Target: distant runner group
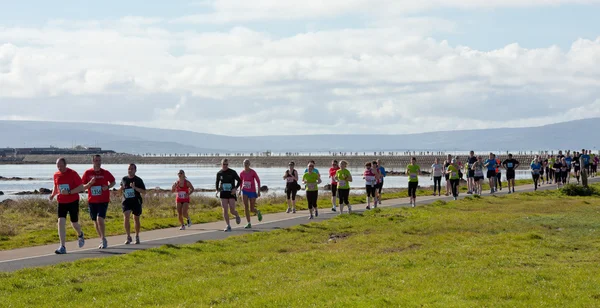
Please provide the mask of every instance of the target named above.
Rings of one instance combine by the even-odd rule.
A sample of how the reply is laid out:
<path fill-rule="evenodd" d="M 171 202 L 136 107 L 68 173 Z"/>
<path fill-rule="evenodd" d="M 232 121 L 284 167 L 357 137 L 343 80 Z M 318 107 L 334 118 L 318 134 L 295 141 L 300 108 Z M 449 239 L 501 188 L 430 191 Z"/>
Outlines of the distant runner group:
<path fill-rule="evenodd" d="M 58 230 L 60 245 L 55 254 L 66 254 L 66 218 L 68 213 L 72 225 L 78 236 L 78 244 L 81 249 L 85 243 L 85 237 L 79 222 L 79 194 L 87 190 L 89 213 L 101 242 L 98 249 L 108 248 L 105 232 L 105 221 L 110 199 L 110 189 L 116 185 L 116 180 L 110 172 L 102 168 L 101 155 L 94 155 L 93 167 L 85 171 L 81 177 L 73 170 L 68 168 L 65 158 L 59 158 L 56 163 L 58 171 L 54 175 L 54 187 L 49 199 L 57 198 Z M 514 193 L 516 172 L 520 164 L 511 154 L 502 162 L 492 153 L 484 160 L 482 156 L 476 156 L 472 150 L 464 165 L 458 157 L 448 156 L 442 165 L 437 158 L 431 166 L 431 178 L 433 182 L 433 195 L 441 196 L 441 180 L 445 178 L 445 196 L 452 194 L 455 201 L 458 197 L 460 180 L 466 175 L 468 194 L 481 195 L 484 176 L 488 178 L 491 194 L 502 190 L 501 169 L 505 169 L 509 193 Z M 258 222 L 262 221 L 262 213 L 256 207 L 256 199 L 260 197 L 261 181 L 256 171 L 250 168 L 250 160 L 243 160 L 244 170 L 239 174 L 228 166 L 228 159 L 223 159 L 216 177 L 215 188 L 217 196 L 221 201 L 223 216 L 226 226 L 224 232 L 231 232 L 230 214 L 235 217 L 236 225 L 242 222 L 236 207 L 237 196 L 241 196 L 245 207 L 246 229 L 251 229 L 251 213 L 257 214 Z M 556 183 L 558 188 L 570 182 L 572 169 L 577 182 L 587 185 L 587 176 L 596 176 L 599 157 L 584 149 L 572 156 L 568 150 L 564 156 L 560 150 L 558 155 L 538 156 L 529 164 L 535 191 L 540 185 Z M 125 244 L 140 244 L 140 217 L 142 213 L 143 196 L 146 192 L 144 181 L 136 175 L 137 165 L 129 164 L 127 175 L 121 179 L 119 190 L 122 194 L 122 207 L 126 237 Z M 300 180 L 305 188 L 310 220 L 319 215 L 317 202 L 319 189 L 322 179 L 314 161 L 310 161 L 301 178 L 292 161 L 283 175 L 287 200 L 287 213 L 296 213 L 296 193 L 301 190 Z M 349 202 L 350 184 L 353 180 L 346 161 L 333 160 L 328 175 L 330 183 L 332 211 L 342 214 L 346 206 L 349 214 L 353 208 Z M 378 159 L 365 163 L 363 174 L 367 199 L 367 211 L 381 204 L 381 195 L 386 171 Z M 189 214 L 190 195 L 194 192 L 194 185 L 186 178 L 184 170 L 178 170 L 178 180 L 173 183 L 171 190 L 175 195 L 180 231 L 193 224 Z M 417 160 L 414 156 L 406 168 L 410 206 L 415 207 L 421 167 L 417 164 Z M 135 241 L 131 236 L 130 220 L 133 213 Z"/>

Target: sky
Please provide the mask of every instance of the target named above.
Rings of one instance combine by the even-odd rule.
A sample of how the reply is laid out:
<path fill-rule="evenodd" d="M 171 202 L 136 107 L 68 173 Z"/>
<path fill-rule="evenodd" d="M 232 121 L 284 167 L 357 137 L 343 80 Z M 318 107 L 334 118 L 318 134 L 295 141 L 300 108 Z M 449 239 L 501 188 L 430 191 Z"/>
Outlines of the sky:
<path fill-rule="evenodd" d="M 0 1 L 0 120 L 28 120 L 125 124 L 237 136 L 316 134 L 401 134 L 447 130 L 534 126 L 600 116 L 600 0 L 327 0 L 213 0 L 43 1 Z"/>

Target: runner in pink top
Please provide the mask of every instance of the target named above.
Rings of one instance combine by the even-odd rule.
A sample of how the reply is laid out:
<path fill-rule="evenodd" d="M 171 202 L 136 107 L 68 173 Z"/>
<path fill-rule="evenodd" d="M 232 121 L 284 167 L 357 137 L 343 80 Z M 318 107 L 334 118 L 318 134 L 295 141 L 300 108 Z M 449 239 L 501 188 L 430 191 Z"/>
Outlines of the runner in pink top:
<path fill-rule="evenodd" d="M 260 195 L 260 189 L 256 189 L 261 187 L 260 179 L 258 175 L 254 170 L 250 168 L 250 161 L 246 158 L 243 163 L 244 165 L 244 170 L 240 174 L 241 185 L 242 189 L 241 188 L 240 194 L 242 194 L 246 217 L 248 224 L 244 227 L 247 229 L 251 229 L 251 223 L 250 212 L 254 213 L 257 215 L 259 222 L 262 221 L 262 215 L 260 211 L 256 209 L 255 204 L 256 204 L 256 200 Z"/>

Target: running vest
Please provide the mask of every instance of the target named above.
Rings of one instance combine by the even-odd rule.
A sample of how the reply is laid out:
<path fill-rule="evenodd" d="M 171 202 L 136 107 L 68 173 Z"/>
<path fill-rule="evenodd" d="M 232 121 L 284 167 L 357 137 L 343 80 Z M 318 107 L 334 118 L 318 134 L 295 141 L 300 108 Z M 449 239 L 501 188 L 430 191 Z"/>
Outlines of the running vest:
<path fill-rule="evenodd" d="M 176 202 L 179 203 L 188 203 L 190 202 L 189 189 L 187 185 L 187 181 L 184 182 L 184 186 L 182 187 L 181 188 L 180 184 L 178 180 L 176 187 L 176 191 L 177 193 L 176 198 Z"/>
<path fill-rule="evenodd" d="M 367 169 L 366 171 L 365 169 L 363 176 L 365 177 L 366 185 L 367 186 L 375 186 L 377 182 L 375 177 L 375 173 L 373 173 L 372 169 Z"/>

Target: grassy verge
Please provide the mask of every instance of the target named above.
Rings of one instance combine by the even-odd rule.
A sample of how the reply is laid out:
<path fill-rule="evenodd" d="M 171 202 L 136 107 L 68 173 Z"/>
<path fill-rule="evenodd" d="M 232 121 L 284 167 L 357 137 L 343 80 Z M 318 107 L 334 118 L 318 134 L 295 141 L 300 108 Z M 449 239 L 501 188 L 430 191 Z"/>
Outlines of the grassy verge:
<path fill-rule="evenodd" d="M 212 306 L 235 307 L 326 307 L 335 306 L 369 307 L 392 306 L 469 307 L 488 306 L 529 307 L 600 306 L 600 261 L 598 236 L 600 225 L 597 214 L 600 209 L 600 199 L 587 197 L 567 197 L 556 190 L 485 198 L 473 197 L 446 203 L 442 201 L 414 209 L 378 209 L 362 214 L 343 215 L 322 223 L 313 223 L 267 233 L 255 233 L 219 241 L 212 241 L 182 246 L 168 246 L 111 258 L 83 260 L 54 266 L 0 274 L 0 296 L 6 305 L 54 307 L 63 304 L 75 304 L 82 307 L 113 306 L 156 306 L 207 307 Z"/>
<path fill-rule="evenodd" d="M 59 242 L 56 227 L 56 204 L 43 199 L 24 199 L 0 206 L 0 250 L 4 250 L 50 244 Z M 170 194 L 155 194 L 145 196 L 141 230 L 146 231 L 179 226 L 174 205 L 174 197 Z M 201 196 L 193 196 L 190 206 L 190 215 L 194 223 L 202 223 L 218 221 L 222 219 L 222 211 L 218 199 Z M 118 196 L 114 196 L 108 210 L 106 224 L 106 234 L 110 236 L 124 234 L 121 204 L 121 200 Z M 285 197 L 270 195 L 258 199 L 257 203 L 263 214 L 281 212 L 287 209 Z M 96 236 L 96 232 L 87 210 L 87 203 L 83 201 L 80 204 L 80 222 L 85 233 L 89 236 Z M 390 189 L 384 191 L 383 200 L 407 197 L 407 191 L 403 189 Z M 319 204 L 322 208 L 330 206 L 330 194 L 322 192 Z M 367 198 L 363 195 L 351 195 L 350 200 L 351 204 L 365 203 Z M 307 209 L 307 203 L 304 198 L 298 197 L 297 209 Z M 67 230 L 68 240 L 75 240 L 76 236 L 68 223 Z M 418 190 L 419 195 L 432 195 L 432 190 L 427 188 Z M 531 181 L 523 180 L 517 181 L 517 185 L 521 185 L 531 183 Z M 241 213 L 243 217 L 243 204 L 238 201 L 238 208 L 242 209 Z M 461 187 L 461 191 L 466 191 L 466 187 Z M 488 188 L 484 184 L 484 190 Z"/>

